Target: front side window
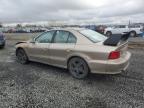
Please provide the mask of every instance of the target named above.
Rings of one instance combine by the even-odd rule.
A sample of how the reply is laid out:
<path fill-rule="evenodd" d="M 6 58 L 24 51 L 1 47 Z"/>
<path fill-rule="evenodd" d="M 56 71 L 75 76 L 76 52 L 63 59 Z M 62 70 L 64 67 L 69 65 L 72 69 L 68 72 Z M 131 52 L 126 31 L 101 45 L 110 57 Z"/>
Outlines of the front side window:
<path fill-rule="evenodd" d="M 81 30 L 80 33 L 82 34 L 90 40 L 95 43 L 99 42 L 104 41 L 108 38 L 107 37 L 99 33 L 92 30 Z"/>
<path fill-rule="evenodd" d="M 52 31 L 44 33 L 37 38 L 36 39 L 35 41 L 39 43 L 51 43 L 51 41 L 55 31 Z"/>
<path fill-rule="evenodd" d="M 68 38 L 69 36 L 69 32 L 65 31 L 57 31 L 54 39 L 54 43 L 67 43 Z"/>
<path fill-rule="evenodd" d="M 126 26 L 124 25 L 120 25 L 119 28 L 126 28 Z"/>

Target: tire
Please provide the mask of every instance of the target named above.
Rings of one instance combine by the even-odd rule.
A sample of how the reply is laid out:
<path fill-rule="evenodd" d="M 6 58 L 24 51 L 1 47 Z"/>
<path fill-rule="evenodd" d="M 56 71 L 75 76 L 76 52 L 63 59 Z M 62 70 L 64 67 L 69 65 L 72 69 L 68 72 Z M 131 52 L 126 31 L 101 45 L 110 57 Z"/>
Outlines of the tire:
<path fill-rule="evenodd" d="M 0 46 L 0 49 L 4 49 L 4 46 Z"/>
<path fill-rule="evenodd" d="M 135 31 L 131 31 L 130 34 L 131 37 L 136 37 L 137 35 L 137 33 Z"/>
<path fill-rule="evenodd" d="M 111 31 L 107 31 L 106 34 L 106 36 L 110 37 L 111 35 L 112 37 L 112 32 Z"/>
<path fill-rule="evenodd" d="M 0 46 L 0 49 L 4 49 L 5 47 L 5 42 L 4 44 Z"/>
<path fill-rule="evenodd" d="M 82 79 L 88 76 L 89 72 L 89 68 L 86 62 L 82 59 L 78 57 L 73 57 L 75 58 L 70 59 L 68 63 L 68 69 L 71 74 L 74 78 L 81 79 Z"/>
<path fill-rule="evenodd" d="M 29 61 L 27 56 L 24 50 L 22 49 L 17 49 L 16 52 L 16 57 L 18 62 L 22 64 L 27 64 L 28 62 Z"/>

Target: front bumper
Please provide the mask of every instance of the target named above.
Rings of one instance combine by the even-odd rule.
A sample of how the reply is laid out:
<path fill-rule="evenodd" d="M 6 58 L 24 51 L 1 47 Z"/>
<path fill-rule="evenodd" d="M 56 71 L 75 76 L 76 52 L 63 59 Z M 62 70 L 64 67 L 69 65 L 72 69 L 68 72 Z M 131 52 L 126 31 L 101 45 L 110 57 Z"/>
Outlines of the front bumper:
<path fill-rule="evenodd" d="M 129 64 L 130 56 L 131 58 L 131 53 L 127 52 L 125 55 L 125 56 L 115 60 L 105 60 L 107 61 L 103 60 L 93 60 L 88 63 L 89 67 L 90 67 L 91 73 L 95 73 L 106 74 L 116 74 L 120 73 L 128 68 Z"/>
<path fill-rule="evenodd" d="M 5 46 L 5 40 L 0 40 L 0 46 Z"/>

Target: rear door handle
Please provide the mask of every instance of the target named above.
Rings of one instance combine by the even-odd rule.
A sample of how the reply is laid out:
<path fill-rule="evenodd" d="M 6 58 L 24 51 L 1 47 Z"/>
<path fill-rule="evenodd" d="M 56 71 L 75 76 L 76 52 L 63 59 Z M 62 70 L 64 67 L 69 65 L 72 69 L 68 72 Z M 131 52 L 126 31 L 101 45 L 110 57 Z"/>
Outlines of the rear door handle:
<path fill-rule="evenodd" d="M 66 52 L 71 52 L 71 49 L 66 49 Z"/>

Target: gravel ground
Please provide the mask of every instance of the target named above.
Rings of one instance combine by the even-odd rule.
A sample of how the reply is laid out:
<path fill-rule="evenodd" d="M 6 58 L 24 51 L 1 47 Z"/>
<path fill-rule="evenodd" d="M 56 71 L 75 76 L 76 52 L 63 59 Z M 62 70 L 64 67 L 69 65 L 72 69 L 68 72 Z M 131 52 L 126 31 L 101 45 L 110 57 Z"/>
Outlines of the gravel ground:
<path fill-rule="evenodd" d="M 7 41 L 7 45 L 5 49 L 0 49 L 0 108 L 144 108 L 144 65 L 143 67 L 144 61 L 144 50 L 140 49 L 130 49 L 132 56 L 131 63 L 127 71 L 118 75 L 105 75 L 91 74 L 87 79 L 79 80 L 72 78 L 70 74 L 66 70 L 38 63 L 31 62 L 27 65 L 21 65 L 15 61 L 14 50 L 13 43 L 14 45 L 15 41 Z"/>
<path fill-rule="evenodd" d="M 129 38 L 129 42 L 136 43 L 144 43 L 144 37 L 137 37 L 133 38 Z"/>

